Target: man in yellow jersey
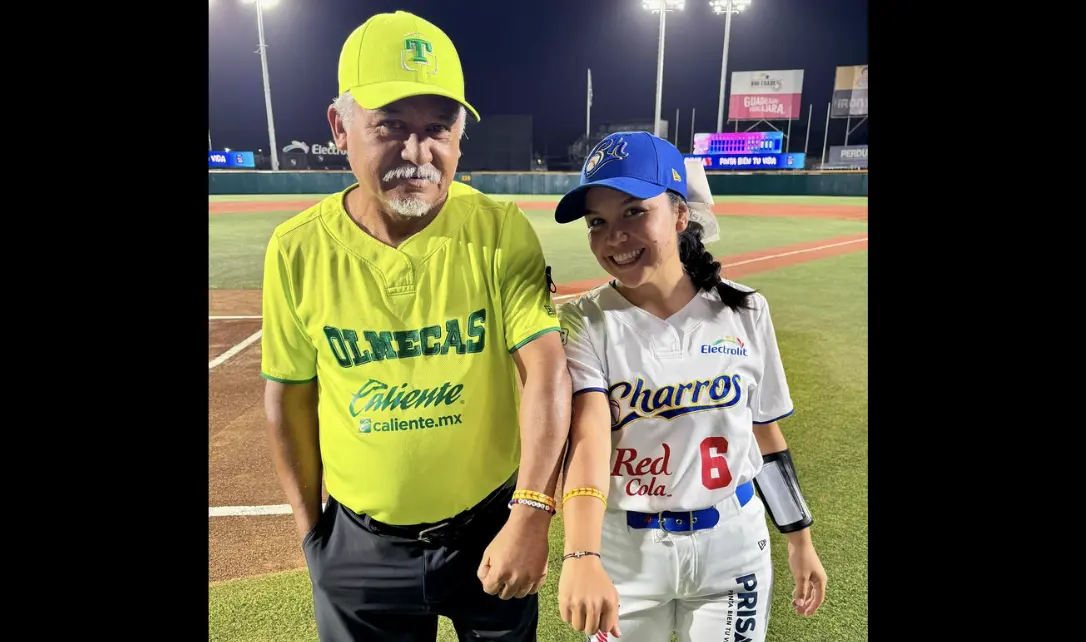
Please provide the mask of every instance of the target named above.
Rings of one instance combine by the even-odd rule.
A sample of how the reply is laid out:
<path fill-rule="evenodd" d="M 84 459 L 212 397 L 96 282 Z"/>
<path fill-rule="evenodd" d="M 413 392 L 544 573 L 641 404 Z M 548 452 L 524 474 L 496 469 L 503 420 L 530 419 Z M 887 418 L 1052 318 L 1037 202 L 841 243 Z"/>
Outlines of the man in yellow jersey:
<path fill-rule="evenodd" d="M 334 141 L 347 155 L 357 183 L 277 226 L 267 248 L 263 287 L 262 375 L 266 380 L 265 405 L 279 481 L 291 505 L 312 581 L 318 630 L 322 642 L 435 640 L 439 614 L 452 619 L 461 640 L 535 641 L 539 590 L 546 576 L 551 502 L 570 421 L 571 390 L 541 246 L 526 216 L 515 204 L 497 202 L 454 180 L 467 113 L 480 118 L 464 97 L 464 81 L 456 48 L 439 28 L 407 12 L 373 16 L 346 39 L 339 62 L 339 97 L 327 111 Z M 527 501 L 516 491 L 536 491 L 543 500 Z M 322 511 L 322 475 L 329 497 Z"/>

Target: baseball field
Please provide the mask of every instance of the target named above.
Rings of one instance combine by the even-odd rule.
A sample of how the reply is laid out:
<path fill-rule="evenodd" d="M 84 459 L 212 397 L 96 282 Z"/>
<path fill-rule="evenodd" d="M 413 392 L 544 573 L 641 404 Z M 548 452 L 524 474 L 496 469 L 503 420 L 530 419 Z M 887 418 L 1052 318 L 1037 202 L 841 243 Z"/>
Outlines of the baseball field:
<path fill-rule="evenodd" d="M 797 413 L 781 423 L 816 522 L 811 533 L 829 577 L 826 602 L 813 618 L 798 617 L 789 607 L 792 586 L 784 539 L 771 528 L 776 580 L 767 640 L 775 642 L 854 642 L 867 640 L 867 329 L 867 198 L 716 197 L 721 240 L 708 247 L 724 264 L 724 275 L 760 290 L 769 300 Z M 265 435 L 260 364 L 260 292 L 264 249 L 274 226 L 320 199 L 320 195 L 209 196 L 209 640 L 227 642 L 316 642 L 310 586 L 289 509 L 278 486 Z M 557 304 L 601 282 L 607 276 L 589 252 L 584 226 L 555 224 L 551 217 L 557 197 L 506 194 L 497 198 L 518 201 L 536 228 L 558 287 Z M 540 642 L 582 641 L 558 616 L 557 595 L 562 549 L 562 523 L 559 515 L 552 524 L 550 577 L 541 592 Z M 442 642 L 456 641 L 451 625 L 443 619 L 438 636 Z"/>

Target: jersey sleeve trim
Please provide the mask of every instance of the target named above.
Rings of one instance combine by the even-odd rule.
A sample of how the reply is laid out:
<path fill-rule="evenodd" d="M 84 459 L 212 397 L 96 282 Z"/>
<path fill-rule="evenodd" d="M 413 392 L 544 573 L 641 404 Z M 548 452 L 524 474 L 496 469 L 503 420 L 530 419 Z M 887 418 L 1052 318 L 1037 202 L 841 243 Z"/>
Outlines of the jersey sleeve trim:
<path fill-rule="evenodd" d="M 532 334 L 515 345 L 509 350 L 510 355 L 515 352 L 527 344 L 539 337 L 549 332 L 560 332 L 561 328 L 558 326 L 551 326 L 553 327 L 548 327 Z"/>
<path fill-rule="evenodd" d="M 795 409 L 793 408 L 784 414 L 772 419 L 764 421 L 754 421 L 751 423 L 758 425 L 763 425 L 771 423 L 787 418 L 795 413 Z"/>
<path fill-rule="evenodd" d="M 584 393 L 591 392 L 599 392 L 607 395 L 608 391 L 606 389 L 599 387 L 588 387 L 577 390 L 573 392 L 573 396 Z"/>
<path fill-rule="evenodd" d="M 311 382 L 317 380 L 317 375 L 307 379 L 297 380 L 299 379 L 286 379 L 273 376 L 261 371 L 260 376 L 265 379 L 271 381 L 284 384 L 302 384 Z"/>

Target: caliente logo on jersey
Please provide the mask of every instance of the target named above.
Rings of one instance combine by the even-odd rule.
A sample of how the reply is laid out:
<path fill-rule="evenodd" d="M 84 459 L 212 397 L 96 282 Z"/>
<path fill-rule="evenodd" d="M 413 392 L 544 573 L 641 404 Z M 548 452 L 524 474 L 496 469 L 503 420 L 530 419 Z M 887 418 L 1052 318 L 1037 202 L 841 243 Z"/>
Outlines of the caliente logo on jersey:
<path fill-rule="evenodd" d="M 700 354 L 722 354 L 736 356 L 748 356 L 747 348 L 744 343 L 740 338 L 731 336 L 726 336 L 717 340 L 710 344 L 704 344 L 700 346 Z"/>
<path fill-rule="evenodd" d="M 740 374 L 722 374 L 713 379 L 692 380 L 673 385 L 666 385 L 654 390 L 646 386 L 644 379 L 638 378 L 635 383 L 623 381 L 613 384 L 609 389 L 612 414 L 612 431 L 620 430 L 634 421 L 650 418 L 670 420 L 690 413 L 728 408 L 738 404 L 742 398 Z"/>
<path fill-rule="evenodd" d="M 374 418 L 373 414 L 394 411 L 402 412 L 419 409 L 435 409 L 465 403 L 460 397 L 464 386 L 447 381 L 438 386 L 418 388 L 406 383 L 391 386 L 383 381 L 371 378 L 351 396 L 348 409 L 351 416 L 358 419 L 359 433 L 405 431 L 448 426 L 462 423 L 461 414 L 446 414 L 436 417 L 429 416 L 385 417 Z"/>

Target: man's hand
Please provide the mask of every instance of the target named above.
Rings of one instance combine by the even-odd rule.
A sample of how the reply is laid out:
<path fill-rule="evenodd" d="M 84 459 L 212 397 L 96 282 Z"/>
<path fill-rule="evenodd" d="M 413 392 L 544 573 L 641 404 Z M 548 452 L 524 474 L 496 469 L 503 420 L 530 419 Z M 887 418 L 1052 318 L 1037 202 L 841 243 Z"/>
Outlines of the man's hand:
<path fill-rule="evenodd" d="M 501 599 L 522 598 L 538 592 L 545 582 L 548 564 L 549 545 L 547 536 L 550 519 L 550 514 L 533 508 L 517 505 L 512 508 L 508 521 L 484 552 L 477 574 L 487 594 L 498 595 Z"/>
<path fill-rule="evenodd" d="M 304 541 L 305 537 L 315 528 L 320 518 L 320 510 L 314 511 L 310 509 L 305 513 L 298 513 L 294 515 L 295 528 L 299 535 L 299 541 Z"/>
<path fill-rule="evenodd" d="M 827 576 L 818 556 L 809 538 L 789 538 L 788 549 L 788 562 L 796 583 L 792 602 L 797 614 L 809 616 L 814 614 L 825 599 Z"/>
<path fill-rule="evenodd" d="M 616 637 L 621 636 L 618 624 L 618 594 L 614 585 L 603 568 L 599 559 L 594 556 L 565 560 L 559 582 L 559 604 L 561 618 L 574 629 L 592 637 L 599 631 L 607 632 Z"/>

